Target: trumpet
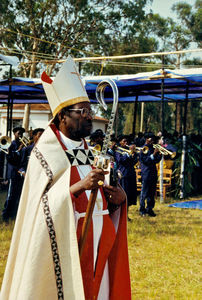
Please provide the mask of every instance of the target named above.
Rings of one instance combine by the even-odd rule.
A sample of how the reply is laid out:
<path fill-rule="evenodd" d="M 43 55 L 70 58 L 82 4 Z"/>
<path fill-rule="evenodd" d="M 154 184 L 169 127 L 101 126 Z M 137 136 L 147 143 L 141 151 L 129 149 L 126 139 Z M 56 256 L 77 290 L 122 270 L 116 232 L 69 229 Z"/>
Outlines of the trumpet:
<path fill-rule="evenodd" d="M 176 154 L 176 152 L 173 152 L 168 150 L 159 144 L 153 144 L 153 146 L 156 150 L 157 148 L 161 154 L 166 155 L 170 155 L 170 156 L 172 159 L 175 158 Z"/>
<path fill-rule="evenodd" d="M 123 155 L 126 153 L 129 153 L 127 154 L 131 155 L 135 153 L 140 153 L 141 151 L 145 154 L 147 154 L 149 150 L 150 149 L 146 146 L 142 147 L 137 147 L 133 150 L 127 149 L 119 146 L 115 146 L 115 152 L 117 152 Z M 89 147 L 93 153 L 93 154 L 97 154 L 96 155 L 100 153 L 101 152 L 101 148 L 100 144 L 96 144 L 95 146 L 89 146 Z"/>
<path fill-rule="evenodd" d="M 147 154 L 149 150 L 150 149 L 146 146 L 142 147 L 137 147 L 133 150 L 127 149 L 117 146 L 117 149 L 115 151 L 124 155 L 124 153 L 129 153 L 127 154 L 131 155 L 135 153 L 140 153 L 141 151 L 145 154 Z"/>
<path fill-rule="evenodd" d="M 7 151 L 11 144 L 11 138 L 8 136 L 2 136 L 0 139 L 0 150 L 7 154 L 8 154 L 8 151 Z"/>

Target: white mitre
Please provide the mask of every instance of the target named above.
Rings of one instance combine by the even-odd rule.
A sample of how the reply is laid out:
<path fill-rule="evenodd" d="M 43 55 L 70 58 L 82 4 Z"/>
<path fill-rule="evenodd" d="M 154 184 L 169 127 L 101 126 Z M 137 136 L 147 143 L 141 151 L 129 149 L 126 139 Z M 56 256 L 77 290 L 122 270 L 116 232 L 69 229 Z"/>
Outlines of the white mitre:
<path fill-rule="evenodd" d="M 53 81 L 45 72 L 42 73 L 41 78 L 44 89 L 50 106 L 54 117 L 62 108 L 73 105 L 77 103 L 84 102 L 90 102 L 84 86 L 82 82 L 73 59 L 69 56 L 66 61 L 62 66 L 60 70 Z"/>

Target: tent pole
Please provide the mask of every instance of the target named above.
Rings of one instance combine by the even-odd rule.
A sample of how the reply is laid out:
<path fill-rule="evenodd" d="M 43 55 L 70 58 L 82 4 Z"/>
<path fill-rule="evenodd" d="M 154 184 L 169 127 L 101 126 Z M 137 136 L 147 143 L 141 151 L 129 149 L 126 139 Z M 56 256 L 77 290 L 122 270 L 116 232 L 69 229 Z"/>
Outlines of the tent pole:
<path fill-rule="evenodd" d="M 162 153 L 162 158 L 160 162 L 160 175 L 159 173 L 160 177 L 160 203 L 163 203 L 164 202 L 163 193 L 163 170 L 164 160 L 164 156 Z"/>
<path fill-rule="evenodd" d="M 9 75 L 8 81 L 9 83 L 9 91 L 8 95 L 7 110 L 7 120 L 6 135 L 11 137 L 12 131 L 11 125 L 12 125 L 11 114 L 10 110 L 11 108 L 11 101 L 12 87 L 11 83 L 12 79 L 12 65 L 10 64 L 6 64 L 10 66 Z"/>
<path fill-rule="evenodd" d="M 29 124 L 30 108 L 30 104 L 25 104 L 24 111 L 23 123 L 22 126 L 25 130 L 25 132 L 28 132 L 29 128 Z"/>
<path fill-rule="evenodd" d="M 186 134 L 187 116 L 187 110 L 188 102 L 189 88 L 189 84 L 187 81 L 186 91 L 186 95 L 184 108 L 183 133 L 183 138 L 182 143 L 183 141 L 182 148 L 181 164 L 180 181 L 180 199 L 183 199 L 184 197 L 184 185 L 185 169 L 186 151 Z"/>
<path fill-rule="evenodd" d="M 162 135 L 164 132 L 164 79 L 161 79 L 161 127 Z M 164 202 L 163 193 L 163 157 L 160 164 L 160 176 L 159 181 L 160 179 L 160 202 L 162 203 Z M 162 71 L 164 71 L 164 56 L 162 56 Z"/>
<path fill-rule="evenodd" d="M 141 114 L 140 127 L 140 132 L 143 132 L 143 126 L 144 112 L 144 102 L 141 102 Z"/>
<path fill-rule="evenodd" d="M 13 122 L 12 118 L 13 114 L 13 94 L 11 89 L 10 96 L 10 138 L 12 134 L 12 126 Z M 12 89 L 12 65 L 10 65 L 10 85 Z"/>
<path fill-rule="evenodd" d="M 189 87 L 189 82 L 187 82 L 186 91 L 186 96 L 184 108 L 184 115 L 183 130 L 183 135 L 186 135 L 187 123 L 187 113 L 188 103 Z"/>
<path fill-rule="evenodd" d="M 136 97 L 134 107 L 133 123 L 133 129 L 132 133 L 135 138 L 136 125 L 137 113 L 138 98 L 138 95 L 136 95 Z"/>
<path fill-rule="evenodd" d="M 164 120 L 165 114 L 164 110 L 165 106 L 164 105 L 164 79 L 161 79 L 161 129 L 163 134 L 165 128 L 164 127 Z M 164 71 L 164 56 L 162 56 L 162 71 Z"/>

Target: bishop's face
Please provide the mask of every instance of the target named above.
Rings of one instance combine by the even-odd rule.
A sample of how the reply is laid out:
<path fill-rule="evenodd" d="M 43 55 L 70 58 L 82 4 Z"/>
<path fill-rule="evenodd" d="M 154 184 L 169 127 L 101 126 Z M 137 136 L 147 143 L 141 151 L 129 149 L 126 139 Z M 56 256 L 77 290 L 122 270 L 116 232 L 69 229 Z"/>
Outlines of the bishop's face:
<path fill-rule="evenodd" d="M 62 125 L 60 128 L 64 135 L 71 139 L 78 141 L 85 137 L 90 135 L 92 128 L 92 123 L 93 115 L 90 107 L 90 103 L 88 102 L 82 102 L 77 104 L 73 105 L 63 118 L 60 123 Z"/>

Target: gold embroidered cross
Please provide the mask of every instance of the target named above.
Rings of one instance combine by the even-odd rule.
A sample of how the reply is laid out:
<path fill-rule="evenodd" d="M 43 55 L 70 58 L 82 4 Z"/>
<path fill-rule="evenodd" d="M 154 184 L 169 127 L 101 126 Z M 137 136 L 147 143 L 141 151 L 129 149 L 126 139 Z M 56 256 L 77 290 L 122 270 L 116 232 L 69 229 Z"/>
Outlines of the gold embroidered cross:
<path fill-rule="evenodd" d="M 85 91 L 85 89 L 83 85 L 82 80 L 81 81 L 80 75 L 76 70 L 75 65 L 74 68 L 75 72 L 71 72 L 71 74 L 73 74 L 77 76 L 79 80 L 84 91 Z"/>

